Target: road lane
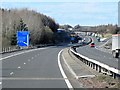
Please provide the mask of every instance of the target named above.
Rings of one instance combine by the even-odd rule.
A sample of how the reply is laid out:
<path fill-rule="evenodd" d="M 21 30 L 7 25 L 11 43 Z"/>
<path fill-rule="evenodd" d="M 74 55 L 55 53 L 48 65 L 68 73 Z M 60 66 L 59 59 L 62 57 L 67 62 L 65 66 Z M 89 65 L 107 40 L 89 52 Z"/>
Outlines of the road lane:
<path fill-rule="evenodd" d="M 50 48 L 41 50 L 33 51 L 28 53 L 17 55 L 19 56 L 12 57 L 2 61 L 2 65 L 3 65 L 2 69 L 3 73 L 2 72 L 3 80 L 2 84 L 3 88 L 36 88 L 67 88 L 67 86 L 60 72 L 57 61 L 57 56 L 59 52 L 63 47 L 52 47 Z M 9 78 L 13 78 L 14 79 L 9 79 Z"/>
<path fill-rule="evenodd" d="M 77 50 L 77 52 L 87 57 L 98 61 L 102 63 L 106 64 L 110 66 L 118 69 L 119 68 L 120 69 L 118 66 L 118 59 L 114 58 L 113 58 L 111 54 L 106 52 L 103 52 L 95 48 L 90 48 L 88 44 L 87 46 L 79 47 Z M 101 43 L 97 42 L 98 41 L 94 38 L 93 38 L 95 45 L 101 45 Z"/>

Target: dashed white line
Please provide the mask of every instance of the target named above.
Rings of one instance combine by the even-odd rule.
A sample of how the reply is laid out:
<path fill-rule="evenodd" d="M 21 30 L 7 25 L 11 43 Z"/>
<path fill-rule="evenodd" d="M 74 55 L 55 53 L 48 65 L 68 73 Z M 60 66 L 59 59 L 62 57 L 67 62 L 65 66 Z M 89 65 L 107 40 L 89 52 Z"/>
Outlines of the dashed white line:
<path fill-rule="evenodd" d="M 46 49 L 48 48 L 39 48 L 41 49 L 36 49 L 25 51 L 11 55 L 6 57 L 0 58 L 0 60 L 2 60 L 16 56 L 26 53 L 38 50 Z"/>
<path fill-rule="evenodd" d="M 14 73 L 15 72 L 11 72 L 10 75 L 13 75 Z"/>
<path fill-rule="evenodd" d="M 18 70 L 19 69 L 22 67 L 18 66 Z"/>

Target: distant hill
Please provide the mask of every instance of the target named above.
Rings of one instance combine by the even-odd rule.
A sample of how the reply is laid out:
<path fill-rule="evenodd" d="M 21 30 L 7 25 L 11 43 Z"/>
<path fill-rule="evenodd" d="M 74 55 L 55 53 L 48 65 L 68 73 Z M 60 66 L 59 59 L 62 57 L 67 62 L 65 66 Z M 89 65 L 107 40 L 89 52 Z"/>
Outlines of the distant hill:
<path fill-rule="evenodd" d="M 107 24 L 109 25 L 105 25 L 93 26 L 82 26 L 78 25 L 74 26 L 73 30 L 76 31 L 94 31 L 102 34 L 109 33 L 113 34 L 120 33 L 120 29 L 117 25 Z"/>

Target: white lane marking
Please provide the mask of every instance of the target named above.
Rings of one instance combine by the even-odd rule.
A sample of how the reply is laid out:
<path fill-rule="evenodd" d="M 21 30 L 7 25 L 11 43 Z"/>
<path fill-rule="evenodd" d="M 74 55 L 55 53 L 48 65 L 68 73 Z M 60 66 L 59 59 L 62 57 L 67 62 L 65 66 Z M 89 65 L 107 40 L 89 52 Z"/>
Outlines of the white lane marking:
<path fill-rule="evenodd" d="M 0 86 L 2 83 L 3 82 L 0 82 Z"/>
<path fill-rule="evenodd" d="M 18 70 L 19 69 L 22 67 L 18 66 Z"/>
<path fill-rule="evenodd" d="M 11 55 L 6 57 L 0 58 L 0 60 L 2 60 L 16 56 L 22 54 L 34 51 L 39 50 L 46 49 L 48 48 L 38 48 L 40 49 L 36 49 L 25 51 Z"/>
<path fill-rule="evenodd" d="M 84 75 L 82 76 L 78 76 L 78 78 L 82 78 L 89 77 L 95 77 L 95 75 Z"/>
<path fill-rule="evenodd" d="M 25 62 L 24 65 L 26 64 Z"/>
<path fill-rule="evenodd" d="M 29 77 L 25 78 L 21 77 L 4 77 L 0 78 L 0 79 L 5 80 L 64 80 L 64 78 L 46 78 L 42 77 L 44 78 L 34 77 Z M 72 79 L 71 78 L 71 80 L 72 80 Z"/>
<path fill-rule="evenodd" d="M 64 71 L 60 62 L 60 56 L 63 50 L 61 50 L 58 54 L 58 65 L 62 75 L 65 80 L 66 83 L 69 89 L 73 88 L 73 87 L 67 77 Z"/>
<path fill-rule="evenodd" d="M 10 75 L 13 75 L 14 73 L 15 72 L 11 72 Z"/>

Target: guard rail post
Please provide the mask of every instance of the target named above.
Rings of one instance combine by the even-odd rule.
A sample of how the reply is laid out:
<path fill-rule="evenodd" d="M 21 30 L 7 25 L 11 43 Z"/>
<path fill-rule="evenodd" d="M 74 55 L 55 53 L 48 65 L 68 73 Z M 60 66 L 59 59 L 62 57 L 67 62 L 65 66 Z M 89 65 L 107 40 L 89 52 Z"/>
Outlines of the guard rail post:
<path fill-rule="evenodd" d="M 88 66 L 91 67 L 91 68 L 96 70 L 97 71 L 101 73 L 106 74 L 113 77 L 114 78 L 119 78 L 120 80 L 120 71 L 118 69 L 114 68 L 102 63 L 98 62 L 98 61 L 87 58 L 86 58 L 78 53 L 76 52 L 75 51 L 71 46 L 70 50 L 77 58 L 78 56 L 78 60 L 79 59 Z"/>
<path fill-rule="evenodd" d="M 93 69 L 95 69 L 95 64 L 93 62 Z"/>

